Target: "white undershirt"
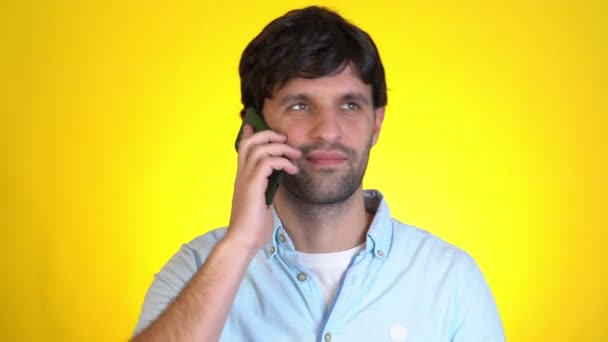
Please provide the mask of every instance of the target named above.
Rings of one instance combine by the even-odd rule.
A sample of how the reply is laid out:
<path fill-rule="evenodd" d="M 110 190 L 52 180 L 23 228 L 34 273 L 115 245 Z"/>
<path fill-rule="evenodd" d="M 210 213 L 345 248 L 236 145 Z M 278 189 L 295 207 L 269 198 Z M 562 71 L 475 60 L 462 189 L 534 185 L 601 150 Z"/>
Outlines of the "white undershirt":
<path fill-rule="evenodd" d="M 333 301 L 339 286 L 342 277 L 352 258 L 359 252 L 364 249 L 365 243 L 345 251 L 331 253 L 318 253 L 312 254 L 308 253 L 298 252 L 298 259 L 301 265 L 310 271 L 312 276 L 317 280 L 317 284 L 328 308 Z"/>

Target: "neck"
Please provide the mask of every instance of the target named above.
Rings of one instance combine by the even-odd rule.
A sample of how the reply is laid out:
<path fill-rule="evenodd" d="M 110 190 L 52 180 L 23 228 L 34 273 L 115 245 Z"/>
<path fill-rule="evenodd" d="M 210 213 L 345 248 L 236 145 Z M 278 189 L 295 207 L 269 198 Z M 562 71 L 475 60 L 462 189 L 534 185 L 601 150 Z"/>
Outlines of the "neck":
<path fill-rule="evenodd" d="M 294 244 L 296 250 L 307 253 L 328 253 L 346 250 L 362 244 L 365 240 L 366 233 L 373 216 L 365 210 L 363 191 L 361 187 L 351 196 L 341 203 L 319 205 L 304 202 L 282 189 L 278 191 L 275 200 L 275 207 L 285 228 Z"/>

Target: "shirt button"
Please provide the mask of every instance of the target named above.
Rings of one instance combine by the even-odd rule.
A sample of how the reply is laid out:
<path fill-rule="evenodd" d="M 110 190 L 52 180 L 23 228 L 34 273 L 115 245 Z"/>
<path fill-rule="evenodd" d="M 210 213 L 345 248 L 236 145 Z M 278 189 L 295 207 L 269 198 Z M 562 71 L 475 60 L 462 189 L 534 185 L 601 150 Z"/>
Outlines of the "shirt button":
<path fill-rule="evenodd" d="M 383 256 L 384 254 L 385 253 L 381 250 L 378 250 L 377 253 L 378 256 Z"/>
<path fill-rule="evenodd" d="M 274 254 L 276 250 L 275 246 L 272 246 L 269 251 L 271 253 L 269 254 Z"/>
<path fill-rule="evenodd" d="M 324 339 L 326 342 L 330 342 L 332 338 L 331 334 L 330 333 L 326 333 L 324 337 Z"/>
<path fill-rule="evenodd" d="M 298 274 L 297 279 L 302 282 L 306 281 L 307 279 L 307 275 L 304 273 L 302 272 Z"/>
<path fill-rule="evenodd" d="M 280 234 L 279 237 L 279 241 L 283 243 L 287 240 L 286 239 L 284 235 L 282 234 Z"/>

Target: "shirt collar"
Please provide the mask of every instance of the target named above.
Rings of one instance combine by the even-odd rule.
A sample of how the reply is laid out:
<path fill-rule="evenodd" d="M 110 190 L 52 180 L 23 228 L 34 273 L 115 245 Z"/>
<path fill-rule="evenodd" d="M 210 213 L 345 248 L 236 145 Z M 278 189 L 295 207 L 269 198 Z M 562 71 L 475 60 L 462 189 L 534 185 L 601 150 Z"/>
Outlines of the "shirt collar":
<path fill-rule="evenodd" d="M 375 213 L 367 233 L 365 248 L 365 252 L 371 252 L 376 257 L 384 261 L 389 254 L 392 241 L 393 231 L 393 227 L 389 208 L 381 192 L 377 190 L 365 190 L 364 195 L 365 207 L 368 212 Z M 283 226 L 274 206 L 272 207 L 274 223 L 274 228 L 271 240 L 265 245 L 264 249 L 267 256 L 271 259 L 281 250 L 283 256 L 287 256 L 288 258 L 295 257 L 296 252 L 292 241 Z"/>
<path fill-rule="evenodd" d="M 295 248 L 289 236 L 285 230 L 275 208 L 273 204 L 272 209 L 274 226 L 271 240 L 264 247 L 266 255 L 271 259 L 278 253 L 280 248 L 285 251 L 289 254 L 295 255 Z"/>
<path fill-rule="evenodd" d="M 393 233 L 393 226 L 390 211 L 387 203 L 380 191 L 376 190 L 366 190 L 364 193 L 366 211 L 374 213 L 374 216 L 367 233 L 366 248 L 366 252 L 373 252 L 374 256 L 384 261 L 389 254 L 392 243 Z"/>

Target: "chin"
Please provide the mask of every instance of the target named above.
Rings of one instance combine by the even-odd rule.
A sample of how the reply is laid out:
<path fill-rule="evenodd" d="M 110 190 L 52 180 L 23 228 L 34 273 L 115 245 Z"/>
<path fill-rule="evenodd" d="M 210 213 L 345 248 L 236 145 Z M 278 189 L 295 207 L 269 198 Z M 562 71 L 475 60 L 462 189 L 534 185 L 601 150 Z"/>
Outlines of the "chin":
<path fill-rule="evenodd" d="M 349 199 L 361 186 L 361 180 L 349 179 L 342 178 L 338 180 L 334 179 L 328 179 L 319 182 L 315 182 L 309 179 L 304 182 L 300 182 L 296 180 L 291 181 L 284 179 L 284 186 L 289 193 L 300 201 L 306 203 L 316 205 L 325 205 L 341 203 Z"/>

